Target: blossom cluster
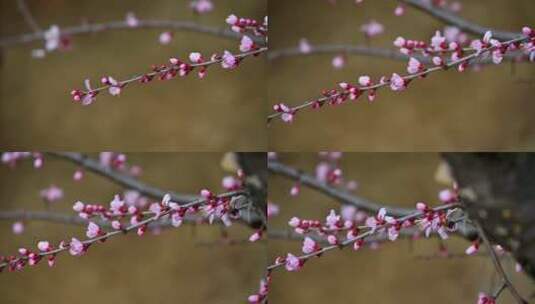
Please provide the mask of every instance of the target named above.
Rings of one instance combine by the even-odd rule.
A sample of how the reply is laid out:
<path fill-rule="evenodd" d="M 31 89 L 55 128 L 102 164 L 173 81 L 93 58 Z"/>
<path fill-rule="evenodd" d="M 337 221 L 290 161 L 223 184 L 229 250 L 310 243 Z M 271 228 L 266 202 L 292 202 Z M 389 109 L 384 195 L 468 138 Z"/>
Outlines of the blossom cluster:
<path fill-rule="evenodd" d="M 302 245 L 302 255 L 298 256 L 291 253 L 276 258 L 274 263 L 268 269 L 272 270 L 283 265 L 289 271 L 299 271 L 307 261 L 313 257 L 317 257 L 330 250 L 351 245 L 354 250 L 358 250 L 364 246 L 365 242 L 373 236 L 387 239 L 391 241 L 397 240 L 402 229 L 417 228 L 417 232 L 411 237 L 415 237 L 422 232 L 427 238 L 433 232 L 438 234 L 443 239 L 448 237 L 448 233 L 457 230 L 455 223 L 450 216 L 457 208 L 457 204 L 447 204 L 432 208 L 422 202 L 418 202 L 415 211 L 409 215 L 397 218 L 387 215 L 386 208 L 381 208 L 376 215 L 367 215 L 355 212 L 346 212 L 342 215 L 332 209 L 324 221 L 303 219 L 292 217 L 288 223 L 296 233 L 305 235 Z M 324 248 L 319 244 L 325 243 Z M 376 240 L 372 244 L 376 245 Z"/>
<path fill-rule="evenodd" d="M 471 41 L 468 48 L 462 47 L 466 42 L 462 42 L 462 33 L 450 34 L 450 41 L 439 31 L 431 39 L 430 44 L 423 41 L 410 40 L 399 36 L 393 43 L 404 54 L 410 56 L 407 66 L 407 75 L 401 75 L 395 72 L 388 76 L 382 76 L 375 80 L 367 75 L 359 76 L 356 84 L 341 81 L 336 88 L 322 90 L 321 97 L 306 102 L 300 105 L 292 107 L 282 103 L 278 103 L 273 106 L 274 113 L 268 116 L 268 121 L 279 116 L 283 122 L 291 123 L 299 111 L 305 108 L 318 109 L 325 105 L 337 106 L 345 103 L 349 100 L 356 101 L 366 92 L 369 103 L 376 99 L 378 89 L 388 87 L 395 92 L 404 91 L 409 86 L 410 82 L 418 78 L 423 78 L 430 73 L 456 67 L 459 72 L 463 72 L 472 64 L 477 64 L 476 59 L 485 59 L 490 56 L 492 61 L 496 64 L 500 64 L 507 53 L 518 53 L 531 61 L 535 61 L 535 30 L 527 26 L 522 28 L 522 34 L 517 38 L 502 42 L 492 38 L 492 32 L 488 31 L 482 38 Z M 428 67 L 417 58 L 410 55 L 417 51 L 426 57 L 431 56 L 432 67 Z M 450 54 L 450 58 L 445 58 L 444 54 Z"/>
<path fill-rule="evenodd" d="M 219 64 L 224 69 L 231 70 L 236 69 L 244 58 L 251 56 L 257 56 L 261 53 L 267 51 L 266 42 L 267 44 L 267 16 L 262 22 L 252 19 L 238 17 L 234 15 L 227 16 L 226 22 L 234 32 L 240 33 L 242 35 L 239 46 L 240 53 L 233 53 L 228 50 L 206 56 L 198 52 L 191 52 L 187 60 L 171 57 L 168 64 L 153 65 L 150 72 L 135 76 L 129 79 L 123 80 L 117 80 L 110 75 L 103 76 L 100 80 L 101 86 L 93 88 L 88 78 L 84 82 L 85 89 L 74 89 L 70 93 L 74 102 L 84 105 L 90 105 L 95 101 L 98 94 L 106 89 L 111 96 L 119 96 L 127 85 L 131 83 L 137 82 L 145 84 L 151 82 L 155 79 L 164 80 L 170 80 L 179 77 L 185 77 L 195 71 L 200 80 L 206 77 L 208 67 L 212 65 Z M 160 35 L 160 42 L 166 44 L 171 41 L 172 34 L 169 32 L 165 32 Z M 260 41 L 259 39 L 250 37 L 260 37 Z"/>
<path fill-rule="evenodd" d="M 135 230 L 138 236 L 144 235 L 151 223 L 159 221 L 170 221 L 172 226 L 181 227 L 185 217 L 199 216 L 211 224 L 215 220 L 219 220 L 228 226 L 240 216 L 231 207 L 231 202 L 234 192 L 221 195 L 217 195 L 204 188 L 200 193 L 200 199 L 187 203 L 172 202 L 170 194 L 166 194 L 159 202 L 146 203 L 139 204 L 140 198 L 133 193 L 124 196 L 116 195 L 108 205 L 86 203 L 78 201 L 73 204 L 73 210 L 83 219 L 87 221 L 87 225 L 85 234 L 87 238 L 83 240 L 73 237 L 68 240 L 61 240 L 55 246 L 52 242 L 44 240 L 37 243 L 37 250 L 23 247 L 18 250 L 18 255 L 6 256 L 0 256 L 0 271 L 7 267 L 9 271 L 20 271 L 26 266 L 33 266 L 38 264 L 43 258 L 47 258 L 49 266 L 54 266 L 57 253 L 67 251 L 74 256 L 84 255 L 92 245 L 98 242 L 102 242 L 113 236 Z"/>

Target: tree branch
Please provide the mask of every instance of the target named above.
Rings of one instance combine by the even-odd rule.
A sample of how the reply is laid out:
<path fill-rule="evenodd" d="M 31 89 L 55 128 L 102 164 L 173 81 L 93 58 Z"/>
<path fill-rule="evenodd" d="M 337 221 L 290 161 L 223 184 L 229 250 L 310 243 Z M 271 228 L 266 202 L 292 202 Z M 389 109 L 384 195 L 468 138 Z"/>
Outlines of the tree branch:
<path fill-rule="evenodd" d="M 132 177 L 106 166 L 101 165 L 100 162 L 80 153 L 70 152 L 46 152 L 46 154 L 60 159 L 66 160 L 106 178 L 113 182 L 126 188 L 135 190 L 143 195 L 157 200 L 161 200 L 165 194 L 169 193 L 171 196 L 171 200 L 182 204 L 190 202 L 199 198 L 200 197 L 195 195 L 181 194 L 175 192 L 163 190 L 143 183 Z"/>
<path fill-rule="evenodd" d="M 308 56 L 330 54 L 346 54 L 379 58 L 407 62 L 412 57 L 424 64 L 433 64 L 431 56 L 424 56 L 420 54 L 411 54 L 410 56 L 403 54 L 398 50 L 360 45 L 336 44 L 319 44 L 311 46 L 310 52 L 304 53 L 297 47 L 289 48 L 284 48 L 273 50 L 269 50 L 267 56 L 268 60 L 275 60 L 287 57 L 300 56 Z M 509 61 L 519 61 L 518 59 L 524 57 L 528 58 L 528 56 L 521 53 L 516 54 L 507 54 L 504 56 L 504 60 Z M 485 58 L 478 62 L 478 64 L 488 65 L 493 63 L 491 58 Z"/>
<path fill-rule="evenodd" d="M 317 257 L 322 256 L 327 252 L 331 251 L 335 249 L 341 249 L 346 247 L 350 245 L 359 240 L 364 240 L 375 235 L 380 229 L 387 228 L 390 224 L 386 223 L 379 226 L 375 229 L 371 229 L 365 232 L 364 232 L 353 238 L 349 238 L 339 243 L 340 244 L 326 246 L 319 249 L 310 253 L 301 255 L 296 257 L 303 262 L 313 257 Z M 405 216 L 400 217 L 395 219 L 400 223 L 407 221 L 416 219 L 424 215 L 421 211 L 413 211 L 413 212 Z M 439 206 L 431 210 L 436 211 L 441 211 L 458 208 L 461 206 L 456 203 Z M 268 273 L 280 267 L 285 265 L 285 262 L 276 262 L 267 267 Z"/>
<path fill-rule="evenodd" d="M 91 34 L 111 30 L 128 30 L 151 29 L 163 29 L 192 32 L 210 35 L 221 38 L 236 40 L 240 40 L 242 35 L 225 28 L 218 28 L 204 25 L 189 21 L 146 19 L 144 20 L 138 20 L 139 24 L 134 27 L 128 25 L 125 20 L 102 23 L 84 24 L 76 26 L 61 28 L 61 35 L 76 35 Z M 25 44 L 44 39 L 44 31 L 40 30 L 33 33 L 27 33 L 9 37 L 0 38 L 0 47 L 7 47 L 21 44 Z M 257 37 L 251 35 L 251 39 L 260 45 L 264 45 L 265 41 Z"/>
<path fill-rule="evenodd" d="M 37 33 L 38 32 L 42 32 L 42 30 L 37 23 L 30 11 L 25 0 L 17 0 L 17 6 L 20 13 L 23 17 L 25 21 L 32 30 Z"/>
<path fill-rule="evenodd" d="M 500 261 L 495 251 L 486 234 L 480 224 L 476 221 L 473 222 L 477 230 L 479 235 L 486 247 L 492 260 L 497 272 L 502 278 L 503 282 L 508 288 L 518 304 L 527 304 L 528 302 L 522 298 L 522 297 L 511 282 L 502 266 Z"/>
<path fill-rule="evenodd" d="M 400 2 L 404 3 L 425 13 L 445 23 L 456 26 L 463 31 L 477 35 L 482 37 L 488 30 L 492 31 L 494 37 L 500 40 L 510 40 L 522 37 L 519 33 L 496 30 L 489 27 L 485 27 L 464 19 L 446 10 L 437 7 L 421 0 L 397 0 Z"/>
<path fill-rule="evenodd" d="M 122 235 L 157 221 L 174 211 L 172 208 L 168 208 L 167 210 L 140 221 L 134 224 L 132 224 L 123 229 L 115 230 L 105 233 L 96 237 L 87 239 L 81 242 L 82 244 L 88 247 L 96 242 L 110 238 L 118 235 Z M 61 247 L 48 251 L 38 253 L 39 257 L 51 256 L 70 249 L 70 245 L 67 246 Z M 6 262 L 0 263 L 0 269 L 7 266 L 9 264 L 11 265 L 19 263 L 21 261 L 28 260 L 29 256 L 22 256 Z M 201 198 L 182 205 L 183 208 L 188 208 L 201 205 L 207 202 L 205 198 Z M 243 194 L 242 191 L 234 191 L 216 195 L 220 198 L 227 198 Z"/>
<path fill-rule="evenodd" d="M 110 221 L 104 221 L 99 218 L 85 219 L 78 216 L 47 211 L 34 211 L 16 210 L 14 211 L 0 211 L 0 220 L 9 221 L 39 221 L 62 224 L 82 226 L 86 226 L 91 221 L 102 227 L 108 228 L 112 228 Z M 168 228 L 174 228 L 169 219 L 160 219 L 149 224 L 149 227 Z M 204 218 L 191 215 L 185 215 L 183 219 L 183 224 L 197 224 L 205 220 Z M 216 219 L 214 223 L 222 223 L 220 220 Z"/>
<path fill-rule="evenodd" d="M 268 170 L 272 173 L 286 177 L 299 182 L 303 185 L 320 192 L 330 197 L 335 199 L 341 203 L 352 205 L 360 209 L 374 214 L 378 212 L 381 208 L 386 207 L 387 213 L 397 217 L 405 216 L 412 213 L 415 210 L 411 209 L 387 206 L 373 202 L 361 197 L 355 196 L 344 190 L 319 181 L 314 177 L 306 173 L 292 167 L 283 164 L 277 161 L 271 160 L 268 163 Z"/>

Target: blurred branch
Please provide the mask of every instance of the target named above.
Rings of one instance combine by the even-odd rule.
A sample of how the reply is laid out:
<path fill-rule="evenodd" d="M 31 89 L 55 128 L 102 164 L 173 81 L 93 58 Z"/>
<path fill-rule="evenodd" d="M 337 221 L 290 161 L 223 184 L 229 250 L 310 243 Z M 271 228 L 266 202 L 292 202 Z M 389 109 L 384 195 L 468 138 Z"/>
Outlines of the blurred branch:
<path fill-rule="evenodd" d="M 0 220 L 29 221 L 39 221 L 71 225 L 86 226 L 91 221 L 102 227 L 108 228 L 112 228 L 110 221 L 105 221 L 99 218 L 92 218 L 91 220 L 82 218 L 76 215 L 63 214 L 50 211 L 34 211 L 16 210 L 14 211 L 0 211 Z M 185 215 L 183 219 L 183 224 L 198 224 L 202 223 L 206 220 L 200 216 Z M 160 220 L 150 223 L 149 227 L 168 228 L 175 228 L 168 219 L 160 219 Z M 216 219 L 214 223 L 223 224 L 220 220 Z"/>
<path fill-rule="evenodd" d="M 285 48 L 268 51 L 268 60 L 275 60 L 287 57 L 300 56 L 307 56 L 329 54 L 345 54 L 361 56 L 372 57 L 387 59 L 407 62 L 411 57 L 415 58 L 424 64 L 433 64 L 431 56 L 425 56 L 418 54 L 412 54 L 408 56 L 396 50 L 385 48 L 373 47 L 361 45 L 335 44 L 320 44 L 316 45 L 312 45 L 309 52 L 304 53 L 297 47 Z M 507 54 L 504 56 L 504 60 L 517 62 L 524 57 L 529 60 L 528 56 L 521 53 L 516 54 Z M 493 64 L 491 57 L 478 61 L 478 64 Z M 527 59 L 526 62 L 530 62 Z"/>
<path fill-rule="evenodd" d="M 73 152 L 46 152 L 46 154 L 63 160 L 69 161 L 73 163 L 108 179 L 115 183 L 130 189 L 136 190 L 143 195 L 157 200 L 161 200 L 165 194 L 169 193 L 171 196 L 171 200 L 183 204 L 199 198 L 200 196 L 184 194 L 179 194 L 175 192 L 163 190 L 143 183 L 132 177 L 106 166 L 101 165 L 99 161 L 82 154 Z"/>
<path fill-rule="evenodd" d="M 61 35 L 75 35 L 92 34 L 112 30 L 128 30 L 151 29 L 163 29 L 172 30 L 193 32 L 210 35 L 217 37 L 228 39 L 237 40 L 241 39 L 242 35 L 225 28 L 220 28 L 203 25 L 190 21 L 164 20 L 158 20 L 140 19 L 138 25 L 134 27 L 128 25 L 125 20 L 102 23 L 85 24 L 74 26 L 61 28 Z M 33 33 L 29 33 L 8 37 L 0 38 L 0 47 L 5 47 L 22 44 L 26 44 L 35 41 L 44 39 L 45 31 L 40 30 Z M 251 39 L 260 45 L 264 45 L 265 41 L 251 35 Z"/>
<path fill-rule="evenodd" d="M 356 196 L 344 190 L 319 181 L 314 177 L 304 172 L 274 160 L 270 160 L 268 163 L 268 170 L 272 173 L 286 177 L 299 182 L 301 184 L 318 191 L 330 197 L 335 199 L 341 203 L 352 205 L 360 209 L 374 214 L 378 212 L 381 208 L 385 207 L 388 214 L 397 217 L 405 216 L 415 211 L 411 209 L 387 206 L 370 201 L 364 198 Z"/>
<path fill-rule="evenodd" d="M 37 33 L 38 32 L 42 32 L 42 30 L 37 23 L 30 11 L 25 0 L 17 0 L 17 6 L 20 13 L 23 17 L 25 21 L 32 30 Z"/>
<path fill-rule="evenodd" d="M 474 221 L 474 224 L 477 230 L 479 235 L 486 247 L 492 260 L 497 272 L 501 277 L 504 283 L 510 291 L 517 303 L 522 304 L 527 304 L 528 302 L 522 298 L 522 297 L 511 282 L 502 266 L 500 261 L 496 253 L 485 232 L 481 226 L 478 221 Z M 496 293 L 499 295 L 499 292 Z"/>
<path fill-rule="evenodd" d="M 464 19 L 446 10 L 437 7 L 430 2 L 432 1 L 412 0 L 397 0 L 400 2 L 404 3 L 425 13 L 443 22 L 457 27 L 463 31 L 477 35 L 482 36 L 489 30 L 493 32 L 493 37 L 494 37 L 500 40 L 511 40 L 523 36 L 519 33 L 511 32 L 497 30 L 474 23 Z"/>

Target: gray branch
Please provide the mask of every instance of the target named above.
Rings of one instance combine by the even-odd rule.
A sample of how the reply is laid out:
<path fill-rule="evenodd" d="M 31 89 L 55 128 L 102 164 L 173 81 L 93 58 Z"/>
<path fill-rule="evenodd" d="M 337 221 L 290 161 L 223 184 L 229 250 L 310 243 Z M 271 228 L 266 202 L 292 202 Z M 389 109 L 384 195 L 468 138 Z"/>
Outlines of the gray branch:
<path fill-rule="evenodd" d="M 482 26 L 464 19 L 451 12 L 426 3 L 421 0 L 397 0 L 419 10 L 445 23 L 456 26 L 464 32 L 471 33 L 476 35 L 483 36 L 487 31 L 491 30 L 493 33 L 493 37 L 502 40 L 510 40 L 523 36 L 520 32 L 517 33 L 497 30 L 489 27 Z"/>
<path fill-rule="evenodd" d="M 184 204 L 200 198 L 199 196 L 186 194 L 180 194 L 172 191 L 168 191 L 145 184 L 130 176 L 108 167 L 101 165 L 99 161 L 86 156 L 80 153 L 70 152 L 46 152 L 47 155 L 53 156 L 73 163 L 108 179 L 113 182 L 126 188 L 135 190 L 143 195 L 157 200 L 161 200 L 165 194 L 170 193 L 172 201 Z"/>
<path fill-rule="evenodd" d="M 165 20 L 139 20 L 139 25 L 135 27 L 131 27 L 124 20 L 104 23 L 83 24 L 81 25 L 61 28 L 61 34 L 70 36 L 86 34 L 92 34 L 110 30 L 128 30 L 151 29 L 159 29 L 176 30 L 206 34 L 222 38 L 236 40 L 240 39 L 242 35 L 225 28 L 220 28 L 208 26 L 189 21 Z M 28 43 L 39 40 L 43 40 L 45 32 L 41 30 L 33 33 L 29 33 L 8 37 L 0 38 L 0 47 L 5 47 Z M 258 37 L 250 37 L 257 43 L 261 45 L 265 44 L 264 40 Z"/>
<path fill-rule="evenodd" d="M 268 163 L 268 170 L 272 173 L 277 174 L 292 179 L 301 183 L 301 184 L 318 191 L 340 202 L 340 203 L 352 205 L 360 209 L 373 213 L 377 213 L 382 207 L 386 208 L 388 214 L 397 217 L 405 216 L 414 212 L 414 209 L 410 209 L 390 206 L 376 203 L 361 197 L 356 196 L 344 190 L 319 181 L 314 177 L 306 173 L 276 161 L 270 160 Z"/>

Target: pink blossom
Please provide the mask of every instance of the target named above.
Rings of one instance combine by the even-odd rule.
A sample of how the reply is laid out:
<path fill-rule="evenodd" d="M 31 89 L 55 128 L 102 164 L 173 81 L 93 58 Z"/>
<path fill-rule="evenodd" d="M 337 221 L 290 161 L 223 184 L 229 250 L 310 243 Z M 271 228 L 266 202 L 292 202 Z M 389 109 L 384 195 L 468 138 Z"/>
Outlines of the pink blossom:
<path fill-rule="evenodd" d="M 48 241 L 40 241 L 37 246 L 40 251 L 42 252 L 46 252 L 51 250 L 52 248 L 49 243 Z"/>
<path fill-rule="evenodd" d="M 340 69 L 344 67 L 345 65 L 345 57 L 343 55 L 340 55 L 333 57 L 332 62 L 332 66 L 336 69 Z"/>
<path fill-rule="evenodd" d="M 200 63 L 204 60 L 202 60 L 202 55 L 198 52 L 193 52 L 189 54 L 189 60 L 194 63 Z"/>
<path fill-rule="evenodd" d="M 328 235 L 327 240 L 327 242 L 331 245 L 336 245 L 338 244 L 338 240 L 337 236 L 333 235 Z"/>
<path fill-rule="evenodd" d="M 423 202 L 417 202 L 416 205 L 416 209 L 419 211 L 424 212 L 428 210 L 428 205 Z"/>
<path fill-rule="evenodd" d="M 109 86 L 108 91 L 111 94 L 109 95 L 115 96 L 119 95 L 121 92 L 121 86 L 119 82 L 112 77 L 110 76 L 106 76 L 101 79 L 101 83 L 105 85 Z"/>
<path fill-rule="evenodd" d="M 337 228 L 339 223 L 340 223 L 340 215 L 337 215 L 335 211 L 336 210 L 331 209 L 329 214 L 326 218 L 326 222 L 325 223 L 327 227 L 331 229 L 335 229 Z"/>
<path fill-rule="evenodd" d="M 262 237 L 262 231 L 260 230 L 258 230 L 249 237 L 249 241 L 251 242 L 255 242 L 261 239 Z"/>
<path fill-rule="evenodd" d="M 479 250 L 479 244 L 476 240 L 476 242 L 473 242 L 472 245 L 467 248 L 465 252 L 467 255 L 471 255 L 476 254 Z"/>
<path fill-rule="evenodd" d="M 17 235 L 19 235 L 23 233 L 25 228 L 24 223 L 19 221 L 13 223 L 12 228 L 12 232 Z"/>
<path fill-rule="evenodd" d="M 492 37 L 493 34 L 492 31 L 486 31 L 484 35 L 482 41 L 483 39 L 483 42 L 487 44 L 491 42 L 490 41 Z"/>
<path fill-rule="evenodd" d="M 369 86 L 372 84 L 370 77 L 366 75 L 362 76 L 361 75 L 358 79 L 359 84 L 362 86 L 368 87 Z"/>
<path fill-rule="evenodd" d="M 294 227 L 294 228 L 299 226 L 301 222 L 301 220 L 300 219 L 296 217 L 292 217 L 289 222 L 288 221 L 289 226 Z"/>
<path fill-rule="evenodd" d="M 44 32 L 45 46 L 46 50 L 50 52 L 56 49 L 60 46 L 61 38 L 60 30 L 59 26 L 55 25 L 51 25 L 49 29 Z"/>
<path fill-rule="evenodd" d="M 312 239 L 309 237 L 305 237 L 304 242 L 303 240 L 302 252 L 306 254 L 309 254 L 316 251 L 320 249 L 320 248 L 316 242 Z"/>
<path fill-rule="evenodd" d="M 118 230 L 122 229 L 122 227 L 121 222 L 117 220 L 113 220 L 111 224 L 112 228 L 116 230 Z"/>
<path fill-rule="evenodd" d="M 442 58 L 438 56 L 434 56 L 432 59 L 433 64 L 437 66 L 440 66 L 444 64 L 444 62 Z"/>
<path fill-rule="evenodd" d="M 394 15 L 397 16 L 402 16 L 404 14 L 405 10 L 404 6 L 400 4 L 400 5 L 397 6 L 394 11 Z"/>
<path fill-rule="evenodd" d="M 221 64 L 224 69 L 233 69 L 237 67 L 237 63 L 238 63 L 237 59 L 233 54 L 226 50 L 225 50 L 223 55 L 222 58 Z"/>
<path fill-rule="evenodd" d="M 172 41 L 173 35 L 171 32 L 167 31 L 163 32 L 162 32 L 159 37 L 159 43 L 163 45 L 167 45 Z"/>
<path fill-rule="evenodd" d="M 316 179 L 321 182 L 325 182 L 327 181 L 327 177 L 330 170 L 330 167 L 328 163 L 324 162 L 320 162 L 316 167 Z"/>
<path fill-rule="evenodd" d="M 205 14 L 208 13 L 213 10 L 214 6 L 212 1 L 210 0 L 195 0 L 190 2 L 190 7 L 195 13 L 201 14 Z"/>
<path fill-rule="evenodd" d="M 404 38 L 400 36 L 398 37 L 397 37 L 393 43 L 396 47 L 400 48 L 404 47 L 406 42 L 405 38 Z"/>
<path fill-rule="evenodd" d="M 84 171 L 80 169 L 77 169 L 73 175 L 73 180 L 75 181 L 79 181 L 83 179 L 84 175 Z"/>
<path fill-rule="evenodd" d="M 86 236 L 89 238 L 94 238 L 100 235 L 101 234 L 101 230 L 99 226 L 93 222 L 89 222 L 86 233 Z"/>
<path fill-rule="evenodd" d="M 297 271 L 301 269 L 303 264 L 299 258 L 290 253 L 288 253 L 286 257 L 285 267 L 287 271 Z"/>
<path fill-rule="evenodd" d="M 240 180 L 239 180 L 233 176 L 225 176 L 222 180 L 222 187 L 228 190 L 236 189 L 241 186 L 241 184 Z"/>
<path fill-rule="evenodd" d="M 357 211 L 357 208 L 354 206 L 345 204 L 341 206 L 341 210 L 340 211 L 342 219 L 346 220 L 347 221 L 352 221 L 355 219 L 355 215 Z"/>
<path fill-rule="evenodd" d="M 521 264 L 519 263 L 515 263 L 515 272 L 519 272 L 518 273 L 523 271 L 523 268 Z"/>
<path fill-rule="evenodd" d="M 85 250 L 85 247 L 82 242 L 75 238 L 72 238 L 69 247 L 69 251 L 71 255 L 75 256 L 79 256 L 83 254 Z"/>
<path fill-rule="evenodd" d="M 478 296 L 478 299 L 477 304 L 495 304 L 496 302 L 494 298 L 493 297 L 486 294 L 482 292 L 480 292 Z"/>
<path fill-rule="evenodd" d="M 304 54 L 307 54 L 311 52 L 312 48 L 312 47 L 306 38 L 301 38 L 299 42 L 299 51 Z"/>
<path fill-rule="evenodd" d="M 51 186 L 42 190 L 41 190 L 40 194 L 41 198 L 45 200 L 46 202 L 51 203 L 61 200 L 63 197 L 63 190 L 55 185 L 51 185 Z"/>
<path fill-rule="evenodd" d="M 441 190 L 438 195 L 439 200 L 444 203 L 452 202 L 452 201 L 456 200 L 456 194 L 452 191 L 449 189 L 443 189 L 445 190 Z"/>
<path fill-rule="evenodd" d="M 240 51 L 242 52 L 246 52 L 250 51 L 254 49 L 255 45 L 252 39 L 245 35 L 244 35 L 241 40 L 240 45 Z"/>
<path fill-rule="evenodd" d="M 274 217 L 280 213 L 280 207 L 274 203 L 268 202 L 267 207 L 267 214 L 268 218 Z"/>
<path fill-rule="evenodd" d="M 296 196 L 300 193 L 300 189 L 299 185 L 294 185 L 290 190 L 290 195 L 292 196 Z"/>
<path fill-rule="evenodd" d="M 382 225 L 386 223 L 390 223 L 391 224 L 395 223 L 395 219 L 393 217 L 387 216 L 386 215 L 386 210 L 385 208 L 381 208 L 375 217 L 368 217 L 366 220 L 366 226 L 370 227 L 373 230 L 377 229 L 377 227 Z"/>
<path fill-rule="evenodd" d="M 238 21 L 239 20 L 237 16 L 233 14 L 229 15 L 226 19 L 226 23 L 230 25 L 235 25 Z"/>
<path fill-rule="evenodd" d="M 446 38 L 443 36 L 442 35 L 440 31 L 436 31 L 435 36 L 432 37 L 431 41 L 431 45 L 433 48 L 433 49 L 438 51 L 442 50 L 446 48 Z"/>
<path fill-rule="evenodd" d="M 363 239 L 360 239 L 356 240 L 353 244 L 353 249 L 356 251 L 360 249 L 363 245 L 364 244 L 364 240 Z"/>
<path fill-rule="evenodd" d="M 126 15 L 125 20 L 126 24 L 130 27 L 135 27 L 139 26 L 139 21 L 133 12 L 128 12 Z"/>
<path fill-rule="evenodd" d="M 361 26 L 360 31 L 364 33 L 367 37 L 373 37 L 379 35 L 384 32 L 384 26 L 380 23 L 374 20 L 369 21 L 371 22 L 366 23 Z"/>
<path fill-rule="evenodd" d="M 409 74 L 415 74 L 420 72 L 424 70 L 425 68 L 423 64 L 419 62 L 416 58 L 411 57 L 409 60 L 408 67 L 407 65 L 407 70 Z"/>
<path fill-rule="evenodd" d="M 399 75 L 395 73 L 393 73 L 391 78 L 390 81 L 390 86 L 393 91 L 401 91 L 405 89 L 406 87 L 406 83 L 404 79 Z"/>
<path fill-rule="evenodd" d="M 400 229 L 399 227 L 396 227 L 396 225 L 393 225 L 389 227 L 387 232 L 389 240 L 394 241 L 398 238 Z"/>
<path fill-rule="evenodd" d="M 175 227 L 179 227 L 181 226 L 183 222 L 183 218 L 180 214 L 179 212 L 173 212 L 171 216 L 172 225 Z"/>
<path fill-rule="evenodd" d="M 202 189 L 200 192 L 200 194 L 203 198 L 208 199 L 212 198 L 213 197 L 213 193 L 207 189 Z"/>

